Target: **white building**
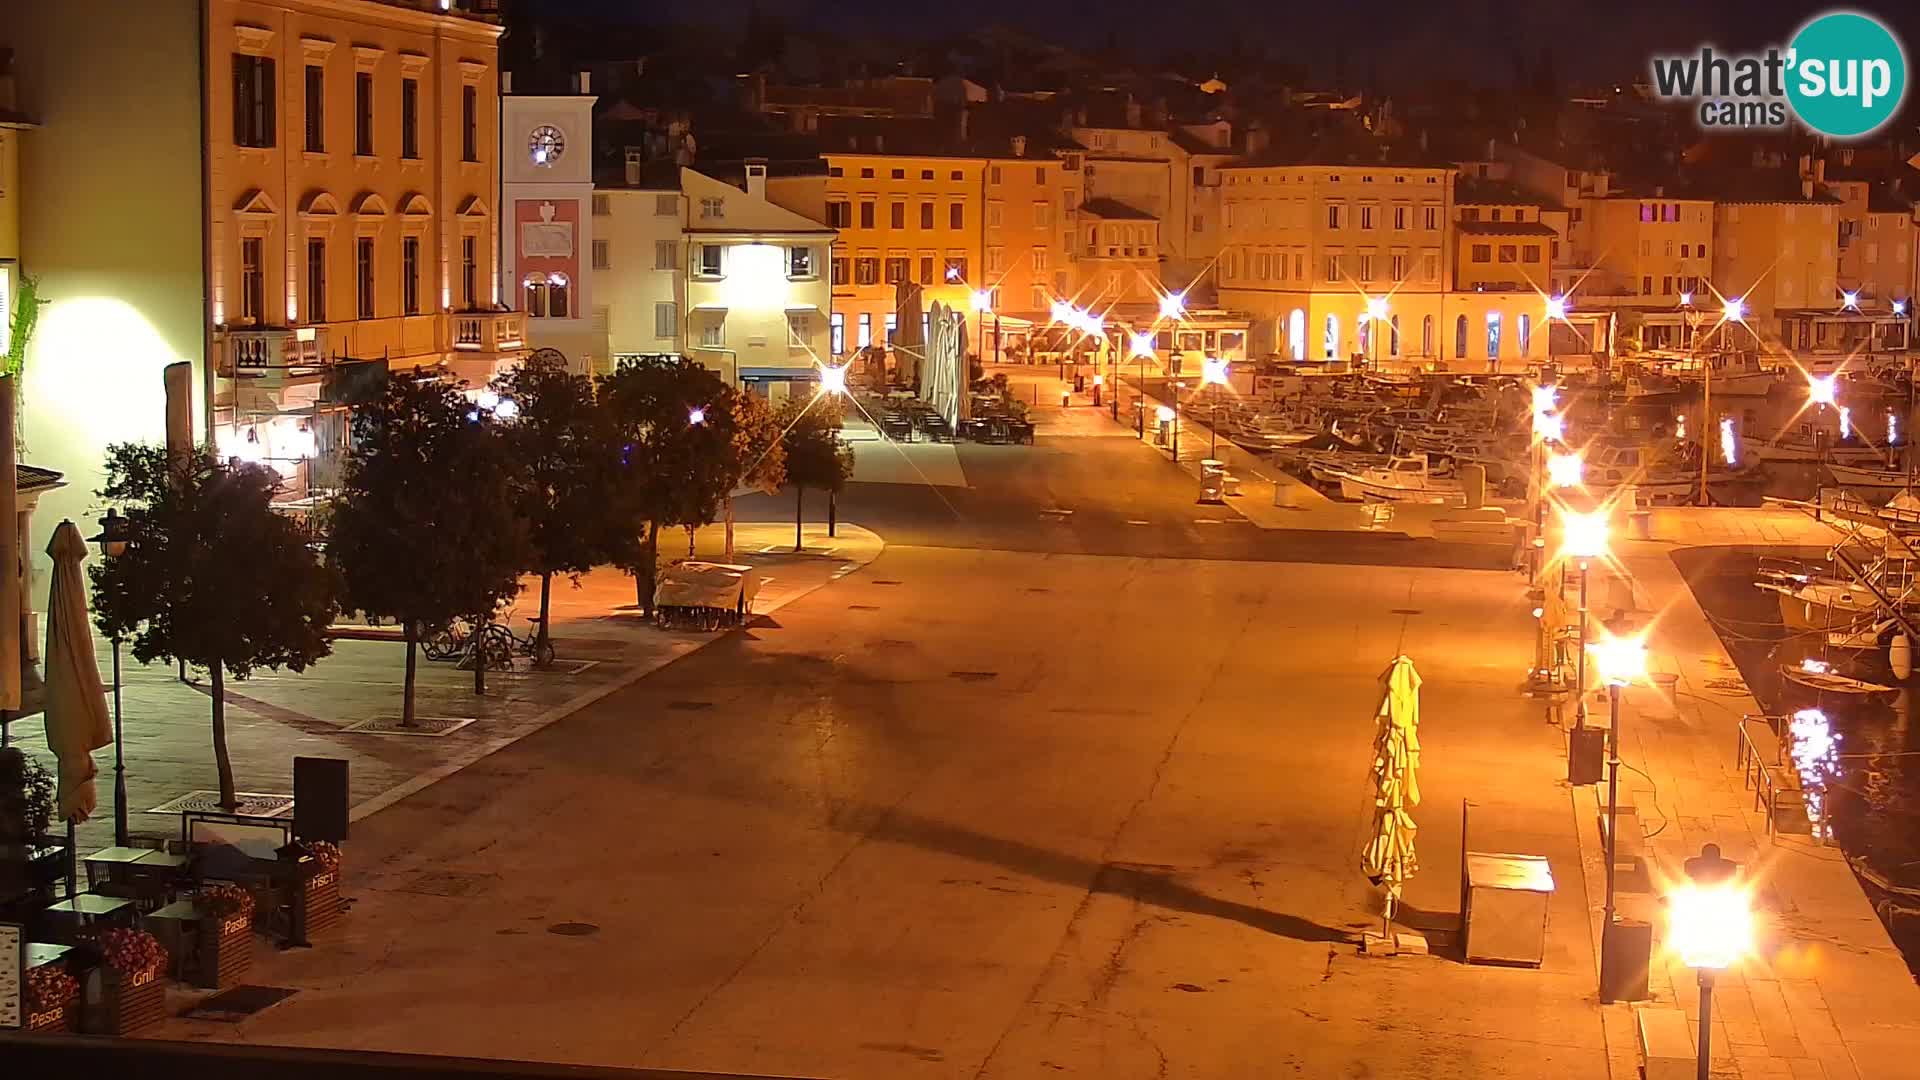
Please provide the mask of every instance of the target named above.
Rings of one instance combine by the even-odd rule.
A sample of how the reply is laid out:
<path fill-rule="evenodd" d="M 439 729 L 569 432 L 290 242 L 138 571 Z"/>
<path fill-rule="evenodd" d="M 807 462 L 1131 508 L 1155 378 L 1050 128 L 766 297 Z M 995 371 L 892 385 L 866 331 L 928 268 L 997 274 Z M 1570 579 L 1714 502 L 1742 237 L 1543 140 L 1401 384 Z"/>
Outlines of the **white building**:
<path fill-rule="evenodd" d="M 732 382 L 776 399 L 784 396 L 792 384 L 814 381 L 821 362 L 830 362 L 831 285 L 826 266 L 836 231 L 819 222 L 767 201 L 765 164 L 747 163 L 741 188 L 684 167 L 679 173 L 685 216 L 683 227 L 681 332 L 684 352 Z"/>
<path fill-rule="evenodd" d="M 597 257 L 591 275 L 596 297 L 608 310 L 605 353 L 616 363 L 625 356 L 683 353 L 681 312 L 686 308 L 681 269 L 686 265 L 683 238 L 684 207 L 680 186 L 680 169 L 645 170 L 637 160 L 628 165 L 621 185 L 601 184 L 592 195 Z"/>
<path fill-rule="evenodd" d="M 595 237 L 595 216 L 590 212 L 593 190 L 591 133 L 594 96 L 588 93 L 587 75 L 577 75 L 576 93 L 561 95 L 506 95 L 502 97 L 502 162 L 503 278 L 518 290 L 519 306 L 525 310 L 529 346 L 555 348 L 567 356 L 574 371 L 606 371 L 610 359 L 606 349 L 608 310 L 596 298 L 590 268 L 606 260 L 607 250 Z"/>

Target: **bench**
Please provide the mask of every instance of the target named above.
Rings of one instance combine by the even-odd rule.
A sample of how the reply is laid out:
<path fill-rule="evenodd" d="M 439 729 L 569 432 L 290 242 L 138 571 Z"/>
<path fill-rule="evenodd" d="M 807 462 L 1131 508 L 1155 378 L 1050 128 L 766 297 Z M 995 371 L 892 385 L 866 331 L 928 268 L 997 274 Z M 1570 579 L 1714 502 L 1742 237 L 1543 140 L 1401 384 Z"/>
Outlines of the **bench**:
<path fill-rule="evenodd" d="M 1636 1026 L 1642 1073 L 1645 1080 L 1691 1080 L 1696 1075 L 1697 1063 L 1693 1038 L 1685 1013 L 1681 1010 L 1657 1007 L 1642 1007 L 1635 1010 Z"/>

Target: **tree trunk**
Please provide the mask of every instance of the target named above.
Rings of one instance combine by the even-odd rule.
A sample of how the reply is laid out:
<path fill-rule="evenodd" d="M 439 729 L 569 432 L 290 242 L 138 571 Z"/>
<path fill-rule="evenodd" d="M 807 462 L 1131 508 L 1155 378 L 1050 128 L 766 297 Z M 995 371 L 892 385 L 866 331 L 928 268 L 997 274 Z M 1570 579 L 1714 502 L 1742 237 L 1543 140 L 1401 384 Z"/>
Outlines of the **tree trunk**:
<path fill-rule="evenodd" d="M 209 664 L 212 702 L 212 735 L 221 806 L 224 811 L 235 811 L 239 806 L 226 736 L 224 689 L 224 663 L 218 658 L 213 658 Z"/>
<path fill-rule="evenodd" d="M 551 570 L 543 572 L 541 578 L 540 621 L 538 629 L 538 642 L 543 647 L 550 642 L 550 597 L 552 574 Z M 544 648 L 535 651 L 543 654 Z"/>
<path fill-rule="evenodd" d="M 658 566 L 658 540 L 659 526 L 658 522 L 648 522 L 647 534 L 642 557 L 642 567 L 644 574 L 641 580 L 641 598 L 644 617 L 651 619 L 655 615 L 654 598 Z"/>
<path fill-rule="evenodd" d="M 827 518 L 828 524 L 828 537 L 835 537 L 837 533 L 837 493 L 830 487 Z"/>
<path fill-rule="evenodd" d="M 730 563 L 733 559 L 735 554 L 734 528 L 735 520 L 733 498 L 730 493 L 723 499 L 725 531 L 724 545 L 725 557 Z"/>
<path fill-rule="evenodd" d="M 404 634 L 406 643 L 405 670 L 403 685 L 403 709 L 401 721 L 401 727 L 410 728 L 414 726 L 415 710 L 416 646 L 418 633 L 414 622 L 409 620 L 405 622 Z M 479 657 L 476 662 L 484 664 L 484 657 Z"/>
<path fill-rule="evenodd" d="M 690 560 L 696 555 L 696 527 L 691 525 L 686 526 L 688 542 L 688 548 L 687 555 Z"/>
<path fill-rule="evenodd" d="M 795 484 L 796 495 L 795 548 L 796 553 L 803 550 L 802 526 L 804 489 L 801 485 Z"/>

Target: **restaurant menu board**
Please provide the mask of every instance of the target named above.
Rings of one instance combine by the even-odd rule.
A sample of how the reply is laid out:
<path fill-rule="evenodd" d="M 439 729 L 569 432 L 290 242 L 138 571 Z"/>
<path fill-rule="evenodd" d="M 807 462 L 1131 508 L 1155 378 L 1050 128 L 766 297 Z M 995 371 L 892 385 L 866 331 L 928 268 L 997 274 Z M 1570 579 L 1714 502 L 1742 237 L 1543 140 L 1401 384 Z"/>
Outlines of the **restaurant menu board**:
<path fill-rule="evenodd" d="M 0 1029 L 18 1029 L 24 1024 L 23 979 L 25 939 L 24 927 L 20 924 L 0 923 Z"/>

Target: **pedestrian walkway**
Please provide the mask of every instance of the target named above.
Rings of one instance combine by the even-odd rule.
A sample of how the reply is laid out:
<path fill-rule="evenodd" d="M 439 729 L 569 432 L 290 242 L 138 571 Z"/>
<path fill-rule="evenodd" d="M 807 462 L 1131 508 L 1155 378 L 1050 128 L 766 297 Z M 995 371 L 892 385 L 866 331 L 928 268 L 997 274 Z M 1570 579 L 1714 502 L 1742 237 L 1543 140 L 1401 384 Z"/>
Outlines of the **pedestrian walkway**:
<path fill-rule="evenodd" d="M 1757 950 L 1749 960 L 1719 977 L 1713 999 L 1715 1077 L 1877 1078 L 1920 1077 L 1920 991 L 1838 849 L 1801 836 L 1771 835 L 1734 763 L 1738 722 L 1759 709 L 1672 558 L 1676 546 L 1768 544 L 1819 547 L 1832 541 L 1831 529 L 1789 509 L 1707 509 L 1656 510 L 1650 523 L 1653 540 L 1616 540 L 1612 567 L 1595 569 L 1594 596 L 1632 596 L 1640 618 L 1651 622 L 1649 668 L 1679 677 L 1672 707 L 1652 688 L 1630 688 L 1622 708 L 1622 803 L 1636 808 L 1646 836 L 1648 871 L 1645 900 L 1623 890 L 1622 913 L 1650 921 L 1655 933 L 1650 1005 L 1681 1009 L 1697 1027 L 1699 995 L 1694 975 L 1663 947 L 1664 917 L 1656 899 L 1662 883 L 1683 879 L 1682 862 L 1712 841 L 1756 879 Z M 1596 955 L 1603 907 L 1605 867 L 1600 828 L 1604 787 L 1573 788 Z M 1638 1076 L 1634 1004 L 1603 1008 L 1613 1078 Z M 1610 586 L 1620 573 L 1631 578 L 1630 590 Z M 1595 696 L 1594 715 L 1605 716 L 1604 697 Z"/>
<path fill-rule="evenodd" d="M 228 742 L 238 790 L 286 800 L 294 756 L 344 757 L 350 762 L 350 796 L 355 819 L 366 816 L 620 689 L 716 638 L 712 633 L 661 629 L 642 619 L 632 577 L 604 567 L 574 580 L 555 578 L 551 603 L 556 660 L 548 670 L 533 670 L 522 661 L 510 672 L 488 672 L 486 696 L 473 694 L 473 675 L 450 662 L 418 661 L 415 732 L 399 729 L 405 649 L 396 641 L 338 640 L 332 654 L 302 673 L 262 671 L 245 680 L 226 680 Z M 217 787 L 210 738 L 210 704 L 204 671 L 183 683 L 169 664 L 137 664 L 123 644 L 122 700 L 130 827 L 135 834 L 167 835 L 178 829 L 179 816 L 152 809 Z M 766 617 L 800 597 L 872 561 L 884 547 L 880 537 L 858 526 L 840 525 L 837 537 L 826 537 L 824 524 L 807 524 L 804 551 L 795 555 L 792 523 L 745 523 L 736 527 L 735 561 L 757 566 L 764 582 L 754 611 Z M 96 816 L 78 830 L 82 851 L 109 846 L 113 829 L 113 748 L 96 751 L 100 802 Z M 41 721 L 37 716 L 13 723 L 14 742 L 51 767 Z M 520 635 L 539 608 L 539 579 L 529 579 L 516 607 L 505 620 Z M 722 557 L 724 529 L 712 525 L 696 537 L 700 558 Z M 663 556 L 685 555 L 685 530 L 662 534 Z M 111 679 L 109 642 L 95 642 L 105 683 Z"/>

